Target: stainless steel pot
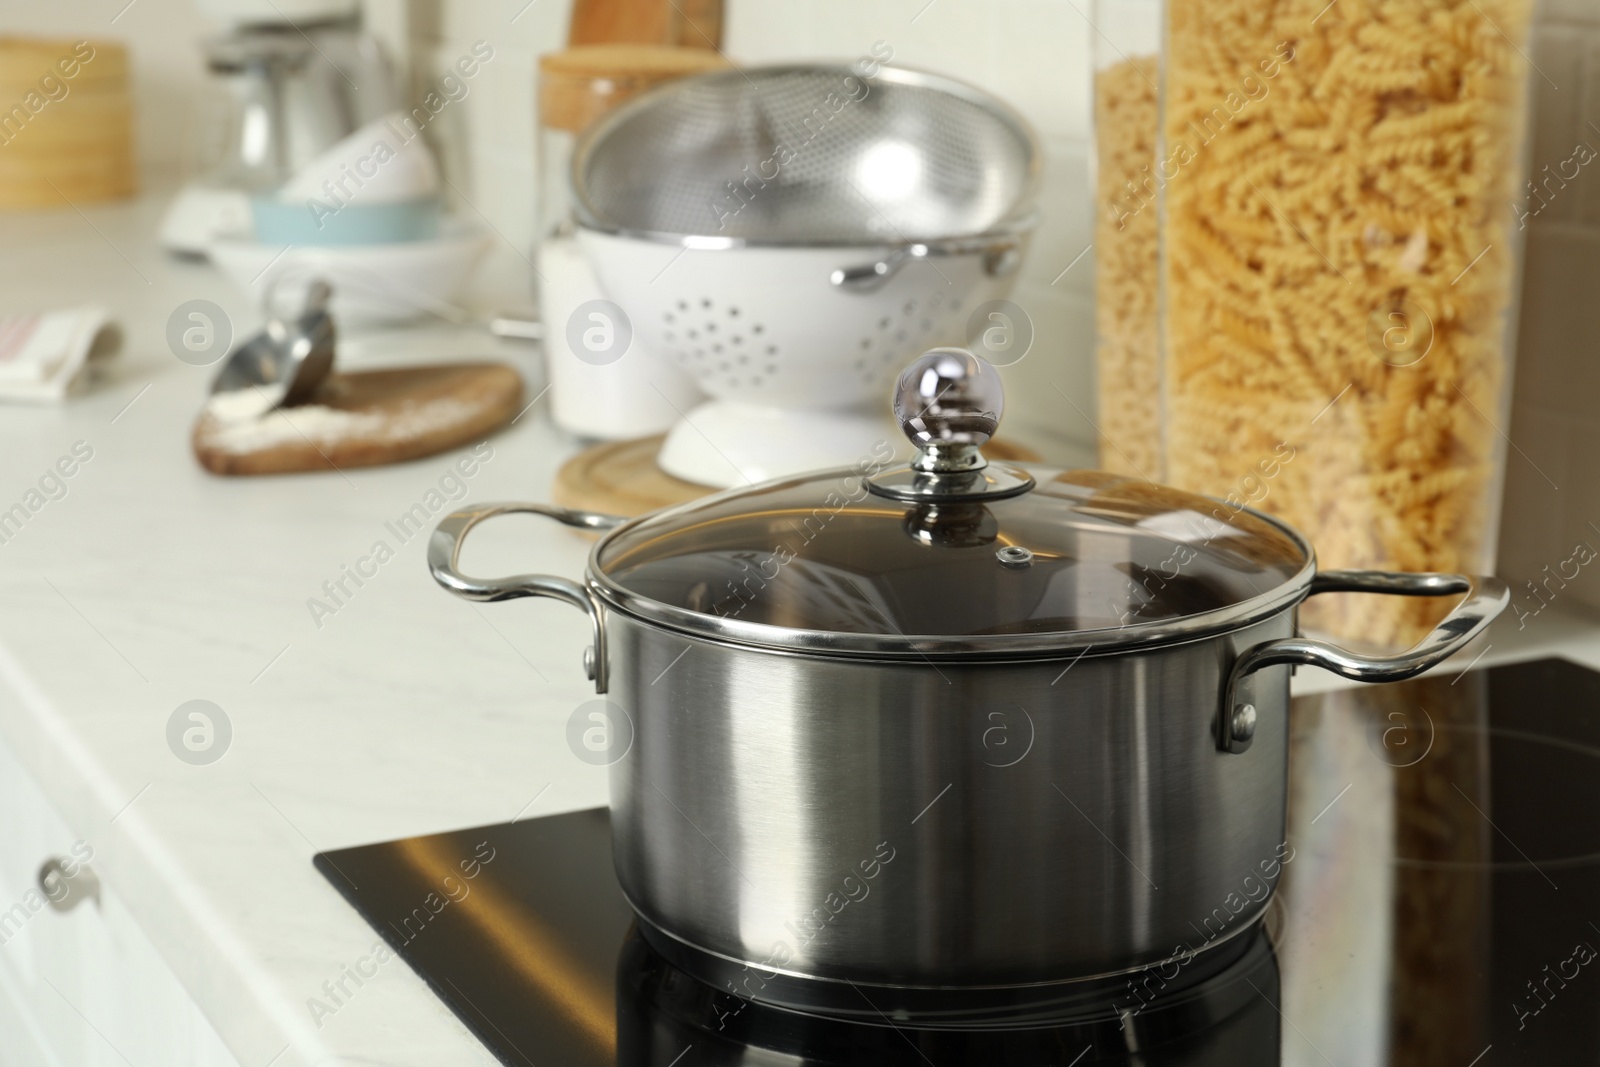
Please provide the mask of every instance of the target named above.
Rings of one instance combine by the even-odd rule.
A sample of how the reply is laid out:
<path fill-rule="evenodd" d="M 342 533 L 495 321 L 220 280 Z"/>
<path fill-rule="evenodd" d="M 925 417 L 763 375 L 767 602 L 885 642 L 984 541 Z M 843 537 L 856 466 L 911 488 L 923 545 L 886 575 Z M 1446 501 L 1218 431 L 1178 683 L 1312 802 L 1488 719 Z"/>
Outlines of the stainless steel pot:
<path fill-rule="evenodd" d="M 985 464 L 978 448 L 996 428 L 1003 403 L 995 370 L 961 350 L 934 350 L 901 376 L 895 411 L 922 454 L 911 467 L 884 470 L 881 461 L 732 491 L 630 521 L 536 504 L 489 504 L 451 514 L 431 537 L 428 562 L 441 585 L 473 601 L 551 595 L 588 613 L 595 641 L 585 664 L 632 744 L 611 769 L 616 872 L 648 939 L 679 966 L 749 998 L 834 1010 L 942 1012 L 942 992 L 958 991 L 966 1011 L 1047 1003 L 1152 964 L 1195 974 L 1194 958 L 1235 940 L 1261 916 L 1293 847 L 1284 841 L 1289 665 L 1311 664 L 1360 681 L 1400 681 L 1440 663 L 1482 631 L 1508 600 L 1501 581 L 1452 575 L 1316 571 L 1313 549 L 1295 530 L 1252 510 L 1110 475 Z M 1332 592 L 1465 596 L 1433 633 L 1401 656 L 1365 656 L 1296 635 L 1295 608 L 1306 596 Z M 462 538 L 482 520 L 519 511 L 606 533 L 592 551 L 584 584 L 552 577 L 466 578 L 455 567 Z"/>

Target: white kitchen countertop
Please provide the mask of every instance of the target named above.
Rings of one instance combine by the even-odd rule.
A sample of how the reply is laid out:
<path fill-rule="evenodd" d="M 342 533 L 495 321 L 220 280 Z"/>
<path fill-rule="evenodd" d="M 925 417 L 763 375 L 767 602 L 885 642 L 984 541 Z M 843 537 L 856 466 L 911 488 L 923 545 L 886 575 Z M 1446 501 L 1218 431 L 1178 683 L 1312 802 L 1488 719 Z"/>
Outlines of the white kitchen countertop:
<path fill-rule="evenodd" d="M 405 965 L 387 965 L 318 1026 L 306 1002 L 371 948 L 377 937 L 309 862 L 314 851 L 603 805 L 607 772 L 575 759 L 564 740 L 568 714 L 593 695 L 579 665 L 588 630 L 574 610 L 544 599 L 478 608 L 444 594 L 425 572 L 422 536 L 401 542 L 387 526 L 438 486 L 457 454 L 370 470 L 252 479 L 213 478 L 192 460 L 187 435 L 214 368 L 189 367 L 166 350 L 166 317 L 186 299 L 209 298 L 235 314 L 236 337 L 258 325 L 246 302 L 206 266 L 166 259 L 150 237 L 162 204 L 150 199 L 117 207 L 0 218 L 0 315 L 92 302 L 107 305 L 128 334 L 108 383 L 62 407 L 0 406 L 0 513 L 21 499 L 47 469 L 82 440 L 94 454 L 0 551 L 0 736 L 20 755 L 75 833 L 93 846 L 99 876 L 119 894 L 243 1066 L 355 1063 L 400 1067 L 493 1064 L 495 1060 Z M 549 426 L 540 404 L 492 443 L 494 456 L 469 479 L 463 500 L 546 499 L 554 470 L 573 447 Z M 578 577 L 588 546 L 574 534 L 532 518 L 485 528 L 463 565 L 482 574 L 539 571 Z M 1555 604 L 1519 633 L 1515 618 L 1496 626 L 1484 663 L 1561 653 L 1600 668 L 1600 626 Z M 425 328 L 341 349 L 343 366 L 433 355 L 496 356 L 519 362 L 537 391 L 541 374 L 529 351 L 458 330 Z M 165 729 L 174 709 L 193 698 L 218 703 L 232 722 L 232 746 L 217 764 L 190 767 L 168 749 Z M 396 553 L 331 616 L 315 621 L 306 602 L 381 539 Z M 1302 670 L 1296 690 L 1322 688 L 1328 676 Z"/>

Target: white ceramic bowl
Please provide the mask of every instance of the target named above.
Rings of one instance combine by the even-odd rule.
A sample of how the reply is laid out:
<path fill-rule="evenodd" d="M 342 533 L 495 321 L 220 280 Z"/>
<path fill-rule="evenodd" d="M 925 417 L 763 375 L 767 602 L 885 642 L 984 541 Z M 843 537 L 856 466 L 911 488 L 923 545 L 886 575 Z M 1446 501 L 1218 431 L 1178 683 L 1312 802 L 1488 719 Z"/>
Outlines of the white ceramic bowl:
<path fill-rule="evenodd" d="M 360 12 L 360 0 L 197 0 L 197 6 L 202 14 L 227 24 L 294 23 L 304 21 L 349 17 Z"/>
<path fill-rule="evenodd" d="M 432 314 L 455 315 L 459 296 L 491 241 L 487 233 L 457 220 L 443 222 L 437 239 L 386 244 L 331 246 L 288 246 L 265 244 L 240 236 L 219 238 L 208 247 L 211 260 L 236 285 L 250 295 L 265 309 L 269 296 L 279 309 L 298 306 L 310 282 L 319 276 L 333 287 L 332 313 L 342 322 L 385 323 L 407 321 Z"/>
<path fill-rule="evenodd" d="M 397 110 L 371 122 L 345 137 L 299 169 L 277 194 L 280 199 L 301 203 L 314 198 L 323 201 L 331 207 L 345 201 L 360 205 L 380 204 L 434 197 L 441 191 L 441 179 L 433 153 L 419 133 L 407 127 L 408 114 Z M 342 184 L 342 190 L 328 188 Z"/>

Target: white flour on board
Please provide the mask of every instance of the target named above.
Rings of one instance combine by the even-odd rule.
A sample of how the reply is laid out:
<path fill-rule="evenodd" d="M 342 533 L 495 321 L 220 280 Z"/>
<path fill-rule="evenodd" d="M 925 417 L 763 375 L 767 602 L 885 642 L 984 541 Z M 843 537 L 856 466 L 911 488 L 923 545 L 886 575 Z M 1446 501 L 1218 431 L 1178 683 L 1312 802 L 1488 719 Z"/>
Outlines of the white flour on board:
<path fill-rule="evenodd" d="M 415 402 L 392 410 L 352 411 L 313 404 L 278 409 L 251 421 L 233 421 L 215 410 L 221 396 L 208 402 L 207 415 L 217 416 L 203 438 L 209 447 L 233 453 L 247 453 L 310 441 L 313 446 L 324 449 L 354 438 L 377 444 L 408 441 L 448 428 L 477 412 L 478 406 L 452 397 Z"/>

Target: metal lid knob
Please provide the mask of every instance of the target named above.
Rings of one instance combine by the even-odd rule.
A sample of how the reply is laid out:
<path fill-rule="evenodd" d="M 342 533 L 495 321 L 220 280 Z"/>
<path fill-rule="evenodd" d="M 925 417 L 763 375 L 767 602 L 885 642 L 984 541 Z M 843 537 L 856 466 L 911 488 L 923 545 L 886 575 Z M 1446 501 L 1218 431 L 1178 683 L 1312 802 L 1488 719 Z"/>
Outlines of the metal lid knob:
<path fill-rule="evenodd" d="M 990 363 L 962 348 L 935 348 L 918 357 L 898 378 L 893 398 L 894 413 L 904 433 L 920 452 L 908 467 L 884 471 L 866 480 L 871 492 L 896 499 L 928 503 L 995 499 L 1024 493 L 1035 485 L 1032 476 L 1019 469 L 1003 466 L 991 467 L 980 449 L 997 430 L 1004 407 L 1004 392 L 999 372 Z"/>
<path fill-rule="evenodd" d="M 936 348 L 919 357 L 898 377 L 893 401 L 894 413 L 904 433 L 922 453 L 912 465 L 919 470 L 941 473 L 982 469 L 988 464 L 979 450 L 996 432 L 1004 407 L 1004 395 L 999 373 L 992 365 L 962 348 Z"/>

